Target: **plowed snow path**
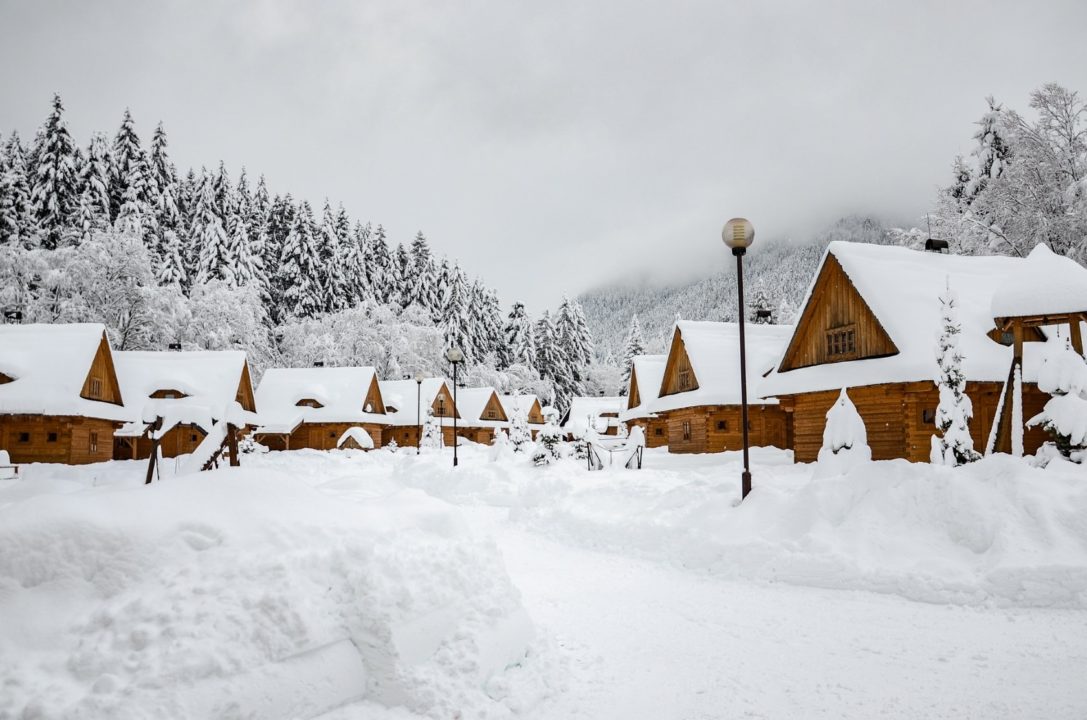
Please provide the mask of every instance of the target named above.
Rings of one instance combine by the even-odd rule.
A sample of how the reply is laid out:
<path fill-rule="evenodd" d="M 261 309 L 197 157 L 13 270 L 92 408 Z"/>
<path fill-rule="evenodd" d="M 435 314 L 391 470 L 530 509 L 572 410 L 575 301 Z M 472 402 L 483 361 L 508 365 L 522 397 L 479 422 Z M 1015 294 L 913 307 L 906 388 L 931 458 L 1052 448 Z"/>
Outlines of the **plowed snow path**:
<path fill-rule="evenodd" d="M 570 547 L 517 528 L 498 510 L 464 508 L 483 531 L 493 534 L 503 551 L 510 574 L 523 593 L 525 605 L 543 631 L 556 637 L 570 664 L 572 677 L 563 694 L 535 709 L 532 718 L 654 719 L 757 718 L 1082 718 L 1087 716 L 1087 614 L 1077 611 L 979 609 L 917 603 L 878 594 L 725 581 L 646 561 Z"/>

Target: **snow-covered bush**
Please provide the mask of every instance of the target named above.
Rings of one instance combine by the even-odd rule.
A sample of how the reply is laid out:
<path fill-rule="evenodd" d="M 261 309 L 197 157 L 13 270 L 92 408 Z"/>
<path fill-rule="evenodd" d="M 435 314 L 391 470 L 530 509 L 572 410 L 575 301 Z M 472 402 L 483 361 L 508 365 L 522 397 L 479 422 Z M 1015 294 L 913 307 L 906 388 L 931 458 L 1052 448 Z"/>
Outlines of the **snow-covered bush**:
<path fill-rule="evenodd" d="M 420 440 L 420 447 L 423 449 L 438 449 L 442 447 L 442 429 L 439 420 L 434 415 L 432 410 L 428 410 L 427 417 L 422 429 L 422 436 Z"/>
<path fill-rule="evenodd" d="M 1050 340 L 1039 372 L 1038 387 L 1042 390 L 1053 395 L 1041 412 L 1026 423 L 1030 427 L 1040 425 L 1052 436 L 1055 448 L 1064 457 L 1080 462 L 1087 460 L 1087 361 L 1072 348 L 1067 337 Z"/>
<path fill-rule="evenodd" d="M 495 461 L 512 456 L 513 451 L 509 436 L 504 429 L 497 429 L 492 440 L 490 457 L 491 461 Z"/>
<path fill-rule="evenodd" d="M 938 340 L 936 354 L 938 373 L 935 383 L 939 390 L 939 400 L 935 421 L 940 434 L 932 436 L 930 461 L 934 464 L 955 466 L 980 459 L 980 454 L 974 449 L 968 421 L 972 418 L 972 402 L 965 392 L 966 378 L 962 371 L 963 356 L 959 349 L 959 337 L 962 328 L 958 318 L 956 294 L 948 287 L 940 297 L 941 309 L 941 334 Z"/>
<path fill-rule="evenodd" d="M 563 457 L 562 431 L 554 421 L 552 417 L 539 431 L 536 445 L 533 455 L 533 460 L 536 465 L 547 465 Z"/>
<path fill-rule="evenodd" d="M 394 438 L 390 440 L 385 446 L 391 453 L 395 453 L 398 451 L 399 447 Z"/>
<path fill-rule="evenodd" d="M 855 406 L 850 399 L 844 387 L 838 398 L 827 413 L 822 446 L 818 455 L 817 476 L 822 477 L 844 474 L 857 465 L 871 460 L 871 450 L 867 443 L 867 435 L 864 423 Z"/>
<path fill-rule="evenodd" d="M 523 410 L 519 409 L 515 413 L 511 421 L 510 436 L 511 445 L 514 452 L 526 452 L 532 441 L 531 430 L 528 425 L 527 419 Z"/>

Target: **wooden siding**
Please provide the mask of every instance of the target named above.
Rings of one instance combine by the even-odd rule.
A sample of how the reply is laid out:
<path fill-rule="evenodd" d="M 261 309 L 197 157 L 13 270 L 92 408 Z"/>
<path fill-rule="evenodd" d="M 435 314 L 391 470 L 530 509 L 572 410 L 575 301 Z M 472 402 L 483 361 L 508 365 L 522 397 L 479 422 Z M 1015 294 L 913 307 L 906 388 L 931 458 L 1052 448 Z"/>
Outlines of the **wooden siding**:
<path fill-rule="evenodd" d="M 538 398 L 534 398 L 533 403 L 528 412 L 526 419 L 528 423 L 537 424 L 543 424 L 545 421 Z"/>
<path fill-rule="evenodd" d="M 104 332 L 99 346 L 93 359 L 81 391 L 80 396 L 86 399 L 122 405 L 122 399 L 111 352 Z"/>
<path fill-rule="evenodd" d="M 398 447 L 417 447 L 419 443 L 419 429 L 415 426 L 397 426 L 395 427 L 387 427 L 383 430 L 381 447 L 388 446 L 394 439 Z"/>
<path fill-rule="evenodd" d="M 459 415 L 456 411 L 452 396 L 447 385 L 442 383 L 438 392 L 431 406 L 432 413 L 436 417 L 445 417 L 452 418 L 455 414 L 459 420 Z"/>
<path fill-rule="evenodd" d="M 481 413 L 480 420 L 495 422 L 508 422 L 509 420 L 499 399 L 496 392 L 492 392 L 490 397 Z"/>
<path fill-rule="evenodd" d="M 848 389 L 849 395 L 864 421 L 874 460 L 902 458 L 917 462 L 929 461 L 932 435 L 936 432 L 933 420 L 938 402 L 938 391 L 932 383 L 917 382 L 906 384 L 887 384 Z M 782 406 L 791 412 L 795 462 L 814 462 L 821 446 L 826 414 L 840 392 L 834 390 L 781 397 Z M 966 392 L 973 404 L 974 416 L 970 426 L 975 448 L 980 452 L 984 451 L 992 425 L 1001 388 L 1001 383 L 968 383 Z M 1028 419 L 1041 410 L 1049 396 L 1032 384 L 1024 384 L 1024 419 Z M 1028 454 L 1036 451 L 1048 438 L 1044 430 L 1033 428 L 1024 433 L 1025 450 Z"/>
<path fill-rule="evenodd" d="M 243 363 L 239 384 L 235 400 L 241 405 L 243 409 L 251 412 L 255 412 L 255 397 L 247 360 Z"/>
<path fill-rule="evenodd" d="M 50 463 L 85 464 L 109 460 L 113 458 L 114 431 L 118 424 L 111 421 L 88 418 L 65 416 L 11 415 L 0 417 L 0 449 L 7 450 L 13 463 L 45 462 Z"/>
<path fill-rule="evenodd" d="M 629 421 L 627 425 L 631 427 L 641 427 L 645 433 L 646 445 L 649 448 L 663 447 L 668 445 L 668 425 L 666 417 L 662 416 L 652 418 L 641 418 Z"/>
<path fill-rule="evenodd" d="M 737 405 L 724 406 L 702 406 L 669 411 L 666 418 L 660 421 L 666 425 L 667 445 L 671 453 L 703 453 L 742 449 L 742 408 Z M 786 449 L 788 440 L 786 414 L 780 407 L 772 405 L 749 406 L 749 445 L 754 446 L 773 446 Z M 647 441 L 652 437 L 647 433 Z"/>
<path fill-rule="evenodd" d="M 628 398 L 627 409 L 629 410 L 639 406 L 641 402 L 640 394 L 635 367 L 632 364 L 629 381 L 628 392 Z"/>
<path fill-rule="evenodd" d="M 362 411 L 367 412 L 381 414 L 385 414 L 385 408 L 381 394 L 379 384 L 375 373 L 363 403 Z M 379 446 L 376 442 L 375 445 Z"/>
<path fill-rule="evenodd" d="M 829 363 L 887 356 L 897 354 L 898 350 L 874 314 L 855 288 L 834 256 L 829 254 L 813 287 L 813 290 L 781 363 L 780 371 Z M 831 355 L 827 346 L 827 332 L 846 327 L 854 332 L 855 348 L 853 352 Z"/>
<path fill-rule="evenodd" d="M 457 436 L 478 443 L 488 445 L 492 442 L 495 432 L 494 428 L 468 427 L 457 427 Z M 443 427 L 443 442 L 446 447 L 451 447 L 453 443 L 453 427 Z"/>
<path fill-rule="evenodd" d="M 327 450 L 336 449 L 339 438 L 351 427 L 361 427 L 369 433 L 376 447 L 381 447 L 383 442 L 383 426 L 370 423 L 302 423 L 290 436 L 288 449 L 293 450 L 307 448 L 321 450 Z"/>
<path fill-rule="evenodd" d="M 700 388 L 692 367 L 682 339 L 682 334 L 677 326 L 674 332 L 666 364 L 659 395 L 660 397 L 693 390 Z"/>

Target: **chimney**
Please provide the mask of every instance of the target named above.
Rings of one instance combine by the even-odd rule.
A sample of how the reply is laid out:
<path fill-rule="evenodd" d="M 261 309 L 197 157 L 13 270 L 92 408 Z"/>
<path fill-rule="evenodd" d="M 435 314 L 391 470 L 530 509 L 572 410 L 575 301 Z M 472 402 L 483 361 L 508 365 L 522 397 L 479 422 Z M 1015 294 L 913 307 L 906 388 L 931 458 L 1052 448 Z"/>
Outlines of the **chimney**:
<path fill-rule="evenodd" d="M 926 239 L 924 250 L 928 252 L 932 252 L 942 254 L 949 254 L 949 245 L 947 241 L 933 238 Z"/>

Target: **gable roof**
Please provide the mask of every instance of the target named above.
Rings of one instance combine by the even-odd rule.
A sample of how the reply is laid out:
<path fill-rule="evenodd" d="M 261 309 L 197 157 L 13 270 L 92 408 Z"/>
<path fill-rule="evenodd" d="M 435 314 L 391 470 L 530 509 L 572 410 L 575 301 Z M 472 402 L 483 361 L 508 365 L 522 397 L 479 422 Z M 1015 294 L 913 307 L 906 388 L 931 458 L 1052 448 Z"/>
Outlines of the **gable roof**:
<path fill-rule="evenodd" d="M 593 420 L 598 432 L 604 432 L 607 428 L 616 427 L 620 424 L 619 415 L 623 410 L 626 398 L 619 396 L 579 396 L 571 399 L 571 403 L 562 427 L 581 431 L 586 427 L 589 419 Z"/>
<path fill-rule="evenodd" d="M 739 341 L 739 329 L 737 323 L 680 320 L 674 332 L 681 342 L 674 344 L 667 363 L 672 363 L 674 354 L 680 350 L 686 351 L 698 388 L 661 396 L 647 403 L 649 412 L 661 412 L 691 407 L 708 406 L 737 405 L 741 404 Z M 745 324 L 748 400 L 751 404 L 765 404 L 777 401 L 761 399 L 755 391 L 762 376 L 774 365 L 793 330 L 792 326 L 760 324 Z M 667 377 L 663 377 L 659 392 L 664 393 Z"/>
<path fill-rule="evenodd" d="M 256 393 L 256 400 L 261 424 L 260 433 L 291 432 L 300 423 L 368 423 L 387 424 L 389 419 L 382 411 L 383 407 L 372 407 L 368 412 L 363 406 L 372 386 L 377 386 L 375 369 L 371 367 L 314 367 L 310 368 L 271 368 L 265 371 Z M 302 400 L 315 400 L 323 406 L 318 408 L 297 405 Z"/>
<path fill-rule="evenodd" d="M 940 297 L 948 284 L 958 297 L 958 316 L 962 326 L 960 349 L 964 355 L 962 370 L 969 381 L 1005 382 L 1011 365 L 1012 349 L 987 337 L 994 326 L 994 299 L 998 293 L 1010 302 L 1023 301 L 1024 308 L 1000 306 L 1000 310 L 1033 309 L 1025 300 L 1031 293 L 1005 293 L 1008 286 L 1037 285 L 1043 279 L 1032 279 L 1024 259 L 999 256 L 963 256 L 924 252 L 901 247 L 834 241 L 827 247 L 819 272 L 832 255 L 899 351 L 887 356 L 814 365 L 782 371 L 780 362 L 759 386 L 760 396 L 771 396 L 879 384 L 931 380 L 936 373 L 935 346 L 940 330 Z M 1034 382 L 1040 361 L 1040 343 L 1027 343 L 1024 347 L 1023 381 Z M 1055 266 L 1061 278 L 1087 277 L 1087 272 L 1070 261 Z M 802 317 L 810 310 L 813 292 L 820 272 L 807 290 Z"/>
<path fill-rule="evenodd" d="M 1017 267 L 1014 275 L 1006 278 L 994 292 L 990 306 L 990 312 L 993 318 L 1058 315 L 1087 312 L 1087 270 L 1069 258 L 1057 255 L 1044 244 L 1038 244 Z"/>
<path fill-rule="evenodd" d="M 625 422 L 630 420 L 648 417 L 652 414 L 649 409 L 649 404 L 658 399 L 668 355 L 642 355 L 633 357 L 633 362 L 630 385 L 628 389 L 627 406 L 620 415 L 621 420 Z M 631 407 L 630 403 L 634 401 L 633 394 L 636 387 L 639 402 Z"/>
<path fill-rule="evenodd" d="M 126 407 L 132 420 L 144 420 L 149 413 L 159 414 L 168 410 L 171 415 L 184 415 L 207 431 L 213 422 L 225 418 L 229 410 L 232 416 L 251 424 L 257 422 L 257 416 L 251 412 L 240 413 L 230 410 L 238 395 L 240 386 L 248 380 L 246 353 L 242 351 L 225 350 L 218 351 L 114 351 L 114 359 Z M 152 394 L 165 390 L 172 390 L 183 394 L 187 397 L 165 399 L 151 398 Z"/>
<path fill-rule="evenodd" d="M 395 426 L 415 426 L 426 421 L 429 412 L 443 386 L 449 390 L 447 381 L 443 378 L 425 378 L 420 386 L 415 380 L 385 380 L 379 382 L 383 401 L 386 406 L 386 423 Z"/>
<path fill-rule="evenodd" d="M 456 392 L 456 404 L 459 417 L 458 425 L 462 427 L 500 427 L 508 423 L 509 418 L 505 417 L 494 420 L 484 419 L 482 416 L 486 408 L 493 398 L 498 405 L 498 409 L 505 415 L 505 410 L 498 399 L 497 393 L 493 387 L 463 388 L 457 387 Z"/>
<path fill-rule="evenodd" d="M 0 373 L 12 380 L 0 384 L 0 414 L 18 414 L 86 417 L 120 421 L 127 420 L 126 409 L 120 404 L 82 397 L 83 390 L 94 361 L 101 347 L 112 356 L 104 324 L 99 323 L 76 323 L 72 324 L 54 324 L 0 325 Z M 116 377 L 108 377 L 106 382 L 116 382 Z"/>
<path fill-rule="evenodd" d="M 541 423 L 533 423 L 529 416 L 533 406 L 537 406 L 542 416 L 542 405 L 535 394 L 523 394 L 519 395 L 499 395 L 499 399 L 510 421 L 512 421 L 518 412 L 523 412 L 527 422 L 531 424 L 543 424 Z"/>

